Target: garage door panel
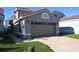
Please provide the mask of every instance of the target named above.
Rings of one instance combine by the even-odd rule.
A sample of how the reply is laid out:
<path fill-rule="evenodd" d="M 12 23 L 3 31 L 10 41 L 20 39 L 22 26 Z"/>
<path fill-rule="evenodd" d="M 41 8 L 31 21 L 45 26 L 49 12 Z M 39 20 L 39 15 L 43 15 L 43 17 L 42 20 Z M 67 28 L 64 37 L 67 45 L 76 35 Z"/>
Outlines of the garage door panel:
<path fill-rule="evenodd" d="M 32 30 L 31 29 L 32 36 L 38 36 L 51 35 L 55 35 L 55 26 L 53 25 L 42 25 L 36 24 L 38 25 L 32 24 L 31 28 Z"/>

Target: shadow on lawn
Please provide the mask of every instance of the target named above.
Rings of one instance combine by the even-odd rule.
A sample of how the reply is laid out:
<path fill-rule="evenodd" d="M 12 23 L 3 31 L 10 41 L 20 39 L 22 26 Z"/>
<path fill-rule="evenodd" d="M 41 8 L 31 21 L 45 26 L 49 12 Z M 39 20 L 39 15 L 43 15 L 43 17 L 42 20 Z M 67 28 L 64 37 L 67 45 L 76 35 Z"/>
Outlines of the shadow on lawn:
<path fill-rule="evenodd" d="M 15 43 L 11 38 L 9 35 L 11 33 L 7 32 L 0 32 L 0 38 L 4 38 L 1 40 L 0 39 L 0 44 L 11 44 Z"/>
<path fill-rule="evenodd" d="M 17 48 L 0 48 L 0 52 L 5 52 L 16 49 Z"/>

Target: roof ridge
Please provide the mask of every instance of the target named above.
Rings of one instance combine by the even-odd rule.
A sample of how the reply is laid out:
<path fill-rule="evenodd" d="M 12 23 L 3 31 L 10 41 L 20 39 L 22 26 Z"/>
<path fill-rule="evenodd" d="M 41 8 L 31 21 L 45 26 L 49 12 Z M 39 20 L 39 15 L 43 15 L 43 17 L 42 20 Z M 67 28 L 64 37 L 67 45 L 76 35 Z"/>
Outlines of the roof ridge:
<path fill-rule="evenodd" d="M 43 9 L 37 10 L 30 13 L 26 13 L 28 14 L 27 15 L 37 12 L 44 10 L 48 10 L 45 8 Z M 25 17 L 26 15 L 26 14 L 24 15 Z"/>

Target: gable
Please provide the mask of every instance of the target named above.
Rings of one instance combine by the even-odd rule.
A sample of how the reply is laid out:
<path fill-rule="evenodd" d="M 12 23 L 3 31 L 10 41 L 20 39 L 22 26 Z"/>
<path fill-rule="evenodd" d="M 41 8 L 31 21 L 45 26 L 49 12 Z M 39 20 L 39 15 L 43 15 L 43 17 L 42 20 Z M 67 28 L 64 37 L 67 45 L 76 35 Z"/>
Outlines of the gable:
<path fill-rule="evenodd" d="M 58 19 L 54 16 L 51 14 L 51 12 L 45 9 L 45 10 L 40 11 L 26 16 L 23 17 L 28 18 L 30 19 L 28 20 L 36 21 L 40 21 L 53 22 L 58 22 Z"/>

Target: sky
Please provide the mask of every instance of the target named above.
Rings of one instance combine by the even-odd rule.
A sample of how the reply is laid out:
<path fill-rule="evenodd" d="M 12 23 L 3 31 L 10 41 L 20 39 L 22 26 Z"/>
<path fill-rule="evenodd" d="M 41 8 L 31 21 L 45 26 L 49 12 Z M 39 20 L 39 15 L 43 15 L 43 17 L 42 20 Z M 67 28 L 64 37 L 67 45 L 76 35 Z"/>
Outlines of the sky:
<path fill-rule="evenodd" d="M 27 7 L 30 9 L 34 10 L 38 10 L 46 8 L 50 11 L 52 12 L 56 10 L 59 11 L 63 12 L 66 16 L 70 16 L 74 15 L 79 14 L 79 7 Z M 10 19 L 11 16 L 13 11 L 15 10 L 15 7 L 3 7 L 4 10 L 5 20 Z"/>

